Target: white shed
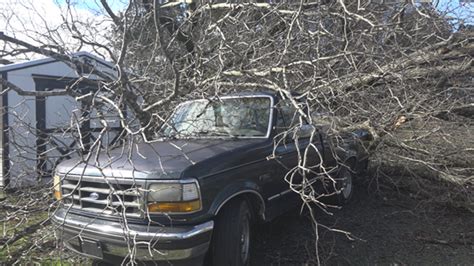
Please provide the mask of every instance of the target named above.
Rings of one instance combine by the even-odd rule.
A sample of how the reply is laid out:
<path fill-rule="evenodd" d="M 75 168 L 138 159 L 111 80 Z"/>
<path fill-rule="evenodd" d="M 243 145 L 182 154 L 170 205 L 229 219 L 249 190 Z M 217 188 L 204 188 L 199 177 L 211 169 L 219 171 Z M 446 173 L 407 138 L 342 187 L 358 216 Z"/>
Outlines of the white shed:
<path fill-rule="evenodd" d="M 101 127 L 98 119 L 93 117 L 95 113 L 70 96 L 51 96 L 45 97 L 23 96 L 12 90 L 3 91 L 7 88 L 1 88 L 0 107 L 2 111 L 0 127 L 0 189 L 9 184 L 13 187 L 33 185 L 38 183 L 43 178 L 51 175 L 51 171 L 60 160 L 70 157 L 77 149 L 77 135 L 86 144 L 93 141 Z M 26 91 L 48 91 L 62 89 L 78 81 L 81 91 L 94 90 L 90 82 L 79 82 L 77 72 L 65 63 L 52 58 L 45 58 L 21 63 L 0 66 L 0 77 Z M 78 59 L 86 61 L 102 71 L 115 75 L 114 66 L 108 62 L 84 51 L 72 55 Z M 108 142 L 113 142 L 121 130 L 119 120 L 112 116 L 108 124 L 111 129 Z M 71 121 L 85 116 L 89 119 L 83 119 L 76 133 L 70 129 Z M 80 136 L 77 132 L 81 132 Z"/>

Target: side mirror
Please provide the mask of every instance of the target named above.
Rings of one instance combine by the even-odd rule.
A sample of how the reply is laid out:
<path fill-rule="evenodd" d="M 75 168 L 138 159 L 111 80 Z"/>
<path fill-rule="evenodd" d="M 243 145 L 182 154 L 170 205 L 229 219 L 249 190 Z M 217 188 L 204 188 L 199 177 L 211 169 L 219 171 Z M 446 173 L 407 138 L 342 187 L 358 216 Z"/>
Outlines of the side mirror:
<path fill-rule="evenodd" d="M 312 135 L 316 130 L 316 129 L 313 125 L 309 124 L 305 124 L 300 126 L 295 129 L 295 137 L 300 138 L 308 138 L 312 136 Z"/>

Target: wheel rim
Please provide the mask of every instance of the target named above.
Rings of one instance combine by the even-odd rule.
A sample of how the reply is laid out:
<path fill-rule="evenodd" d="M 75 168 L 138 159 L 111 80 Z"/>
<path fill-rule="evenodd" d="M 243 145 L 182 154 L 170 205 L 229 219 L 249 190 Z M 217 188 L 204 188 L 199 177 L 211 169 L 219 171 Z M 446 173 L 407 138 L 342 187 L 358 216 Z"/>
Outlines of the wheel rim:
<path fill-rule="evenodd" d="M 242 227 L 240 239 L 241 252 L 241 256 L 242 262 L 245 264 L 247 262 L 249 255 L 250 234 L 250 227 L 248 217 L 245 217 L 244 221 L 242 223 Z"/>
<path fill-rule="evenodd" d="M 345 199 L 348 199 L 350 196 L 352 192 L 352 175 L 350 172 L 350 170 L 345 169 L 342 182 L 343 182 L 342 187 L 342 194 Z"/>

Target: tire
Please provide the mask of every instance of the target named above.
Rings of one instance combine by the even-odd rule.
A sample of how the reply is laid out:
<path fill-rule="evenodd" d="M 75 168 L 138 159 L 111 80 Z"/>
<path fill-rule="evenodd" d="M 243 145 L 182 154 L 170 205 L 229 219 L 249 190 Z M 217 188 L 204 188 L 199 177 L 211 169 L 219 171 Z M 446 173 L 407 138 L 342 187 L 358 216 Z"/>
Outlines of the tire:
<path fill-rule="evenodd" d="M 354 173 L 352 169 L 347 165 L 339 165 L 340 168 L 337 174 L 336 181 L 336 188 L 339 193 L 335 195 L 335 198 L 336 204 L 340 205 L 344 205 L 348 203 L 351 199 L 353 194 L 354 188 Z"/>
<path fill-rule="evenodd" d="M 244 200 L 236 200 L 228 203 L 222 211 L 218 215 L 215 220 L 215 227 L 213 233 L 213 237 L 211 251 L 211 256 L 212 264 L 216 266 L 240 266 L 249 264 L 251 235 L 251 212 L 248 203 Z"/>
<path fill-rule="evenodd" d="M 329 185 L 324 185 L 318 184 L 325 189 L 319 189 L 321 194 L 327 194 L 321 200 L 326 204 L 340 206 L 347 204 L 351 199 L 353 194 L 354 186 L 354 173 L 348 165 L 344 164 L 340 164 L 337 173 L 337 175 L 333 177 L 336 183 L 334 185 L 331 181 Z"/>

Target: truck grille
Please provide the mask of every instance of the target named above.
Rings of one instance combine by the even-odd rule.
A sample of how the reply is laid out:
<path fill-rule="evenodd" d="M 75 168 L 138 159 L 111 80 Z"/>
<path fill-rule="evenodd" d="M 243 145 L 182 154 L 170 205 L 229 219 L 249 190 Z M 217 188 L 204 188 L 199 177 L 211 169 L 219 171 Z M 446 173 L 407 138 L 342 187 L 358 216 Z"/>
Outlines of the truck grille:
<path fill-rule="evenodd" d="M 143 212 L 143 202 L 140 193 L 141 186 L 130 180 L 128 181 L 112 179 L 108 179 L 100 177 L 72 177 L 68 176 L 67 179 L 63 179 L 61 187 L 63 198 L 63 202 L 65 206 L 101 214 L 109 215 L 133 217 L 141 217 Z"/>

